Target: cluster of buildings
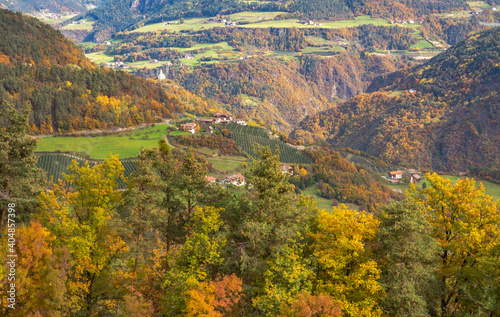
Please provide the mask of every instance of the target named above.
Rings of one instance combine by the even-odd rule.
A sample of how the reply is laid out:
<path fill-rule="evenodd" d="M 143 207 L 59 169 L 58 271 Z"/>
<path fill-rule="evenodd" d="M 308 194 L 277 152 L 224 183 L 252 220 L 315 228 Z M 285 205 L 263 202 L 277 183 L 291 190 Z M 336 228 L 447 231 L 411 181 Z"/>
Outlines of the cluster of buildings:
<path fill-rule="evenodd" d="M 217 184 L 221 185 L 228 186 L 226 185 L 242 186 L 246 184 L 246 178 L 241 174 L 238 173 L 233 175 L 227 176 L 222 179 Z M 287 165 L 281 165 L 280 168 L 281 169 L 283 173 L 287 173 L 291 175 L 293 175 L 294 171 L 294 167 Z M 206 179 L 209 183 L 213 184 L 217 183 L 217 179 L 215 177 L 211 176 L 206 176 Z"/>
<path fill-rule="evenodd" d="M 248 125 L 246 121 L 242 119 L 235 119 L 229 114 L 220 113 L 216 113 L 211 119 L 203 118 L 198 119 L 198 121 L 201 125 L 201 123 L 210 125 L 213 124 L 222 124 L 232 122 L 242 125 Z M 198 123 L 194 122 L 189 122 L 191 123 L 181 124 L 181 129 L 185 131 L 193 134 L 197 132 L 198 128 Z M 214 129 L 211 125 L 207 129 L 207 133 L 212 133 Z M 162 73 L 160 70 L 160 76 Z"/>
<path fill-rule="evenodd" d="M 323 24 L 317 23 L 313 22 L 315 21 L 309 20 L 301 20 L 297 22 L 297 23 L 305 25 L 317 25 L 321 26 Z"/>
<path fill-rule="evenodd" d="M 410 177 L 410 183 L 418 183 L 421 179 L 421 172 L 417 170 L 413 169 L 407 169 L 406 172 L 400 171 L 402 170 L 392 171 L 388 172 L 388 179 L 390 183 L 399 183 L 403 177 L 405 173 Z"/>
<path fill-rule="evenodd" d="M 229 20 L 221 18 L 221 19 L 214 18 L 210 18 L 203 22 L 206 23 L 222 23 L 226 25 L 227 26 L 235 26 L 238 24 L 235 22 L 233 22 Z"/>
<path fill-rule="evenodd" d="M 242 186 L 246 184 L 246 178 L 241 174 L 238 173 L 233 175 L 227 176 L 220 180 L 219 184 L 228 186 L 226 185 Z M 206 180 L 210 183 L 212 184 L 217 183 L 217 181 L 215 177 L 211 176 L 206 176 Z"/>

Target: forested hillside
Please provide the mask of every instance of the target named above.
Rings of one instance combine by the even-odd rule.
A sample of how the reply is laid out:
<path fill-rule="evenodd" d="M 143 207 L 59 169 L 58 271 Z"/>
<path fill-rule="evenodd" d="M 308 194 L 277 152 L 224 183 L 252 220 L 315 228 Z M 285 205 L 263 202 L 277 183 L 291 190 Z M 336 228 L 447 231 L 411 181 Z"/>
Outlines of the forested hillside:
<path fill-rule="evenodd" d="M 496 28 L 475 35 L 449 49 L 423 65 L 397 72 L 374 80 L 369 90 L 378 92 L 360 95 L 335 108 L 308 118 L 295 133 L 296 137 L 308 139 L 317 137 L 329 140 L 335 144 L 350 146 L 364 151 L 396 164 L 412 164 L 442 170 L 462 170 L 475 165 L 499 166 L 500 160 L 500 99 L 498 95 L 500 84 L 500 29 Z"/>
<path fill-rule="evenodd" d="M 123 72 L 98 68 L 90 62 L 76 46 L 67 40 L 57 31 L 33 18 L 22 16 L 6 10 L 0 10 L 0 27 L 3 35 L 0 39 L 0 96 L 2 103 L 9 102 L 19 107 L 28 102 L 32 108 L 30 116 L 30 129 L 32 133 L 50 134 L 56 132 L 67 132 L 88 129 L 121 127 L 156 121 L 160 118 L 172 117 L 173 113 L 185 110 L 208 113 L 209 105 L 182 88 L 168 83 L 164 87 L 146 80 L 134 77 Z"/>
<path fill-rule="evenodd" d="M 99 5 L 107 1 L 105 0 L 0 0 L 0 7 L 6 9 L 14 11 L 29 12 L 33 12 L 45 9 L 55 13 L 66 12 L 83 12 L 87 11 L 87 5 Z"/>

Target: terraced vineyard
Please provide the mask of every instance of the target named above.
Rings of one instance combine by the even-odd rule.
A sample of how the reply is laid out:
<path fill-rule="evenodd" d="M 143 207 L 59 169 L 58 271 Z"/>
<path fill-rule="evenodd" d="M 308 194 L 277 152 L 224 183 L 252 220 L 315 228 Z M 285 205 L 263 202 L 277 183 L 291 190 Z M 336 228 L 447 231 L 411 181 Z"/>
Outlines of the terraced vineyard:
<path fill-rule="evenodd" d="M 256 155 L 253 150 L 252 145 L 257 145 L 268 146 L 273 149 L 278 146 L 280 153 L 280 161 L 285 163 L 302 164 L 307 164 L 312 163 L 298 150 L 289 146 L 280 140 L 279 139 L 271 138 L 268 132 L 264 129 L 258 127 L 248 126 L 244 126 L 234 123 L 229 123 L 225 126 L 232 132 L 232 137 L 235 141 L 247 154 L 255 157 Z"/>
<path fill-rule="evenodd" d="M 37 167 L 38 167 L 44 170 L 48 179 L 55 181 L 63 179 L 62 174 L 64 173 L 68 173 L 68 167 L 75 159 L 80 165 L 84 162 L 88 162 L 90 166 L 94 166 L 104 161 L 104 160 L 87 159 L 83 157 L 82 153 L 46 152 L 35 152 L 38 158 Z M 125 169 L 124 176 L 127 177 L 136 170 L 134 157 L 120 160 Z M 126 186 L 124 181 L 120 179 L 119 182 L 119 188 L 123 190 Z"/>

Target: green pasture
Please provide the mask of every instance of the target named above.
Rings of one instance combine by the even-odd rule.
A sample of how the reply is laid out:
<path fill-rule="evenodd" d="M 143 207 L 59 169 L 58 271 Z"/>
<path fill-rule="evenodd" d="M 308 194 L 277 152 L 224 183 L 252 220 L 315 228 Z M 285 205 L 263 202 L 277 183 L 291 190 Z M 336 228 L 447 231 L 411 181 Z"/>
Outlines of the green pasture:
<path fill-rule="evenodd" d="M 467 1 L 467 3 L 473 10 L 482 9 L 490 9 L 493 7 L 487 3 L 483 1 Z"/>
<path fill-rule="evenodd" d="M 380 18 L 373 18 L 369 16 L 358 16 L 353 20 L 349 20 L 325 22 L 316 22 L 322 25 L 307 25 L 299 24 L 297 19 L 273 20 L 266 21 L 266 19 L 271 19 L 285 12 L 250 12 L 246 11 L 226 16 L 226 19 L 236 22 L 252 22 L 247 24 L 238 25 L 235 27 L 248 28 L 268 28 L 273 27 L 290 28 L 294 27 L 299 28 L 339 28 L 354 27 L 367 24 L 378 25 L 391 25 L 387 20 Z M 207 28 L 226 26 L 222 23 L 204 23 L 208 18 L 189 18 L 182 24 L 178 24 L 168 25 L 164 22 L 156 23 L 143 26 L 132 31 L 133 32 L 149 32 L 163 30 L 169 30 L 173 32 L 186 31 L 196 31 Z M 409 24 L 404 27 L 418 28 L 418 24 Z"/>
<path fill-rule="evenodd" d="M 56 19 L 43 17 L 34 17 L 41 21 L 45 23 L 53 25 L 62 23 L 63 22 L 76 16 L 75 14 L 70 14 L 66 15 L 60 15 L 60 19 Z"/>
<path fill-rule="evenodd" d="M 428 48 L 432 48 L 434 46 L 431 43 L 426 40 L 420 40 L 420 41 L 411 46 L 411 48 L 417 48 L 421 50 L 424 49 Z"/>
<path fill-rule="evenodd" d="M 141 147 L 157 147 L 159 138 L 163 135 L 167 133 L 168 126 L 159 124 L 154 127 L 144 128 L 118 134 L 103 136 L 69 137 L 45 137 L 40 139 L 37 147 L 37 151 L 57 151 L 55 150 L 65 151 L 86 152 L 94 159 L 102 159 L 107 157 L 111 154 L 117 155 L 121 158 L 136 157 Z"/>
<path fill-rule="evenodd" d="M 103 63 L 107 63 L 114 62 L 114 56 L 111 56 L 106 54 L 102 52 L 93 52 L 95 53 L 91 53 L 87 54 L 87 57 L 93 62 L 97 64 Z"/>
<path fill-rule="evenodd" d="M 299 19 L 289 19 L 272 21 L 268 21 L 257 23 L 252 23 L 238 26 L 245 28 L 255 28 L 284 27 L 309 28 L 331 28 L 335 29 L 340 28 L 356 27 L 357 26 L 369 24 L 376 25 L 391 25 L 387 20 L 380 18 L 372 18 L 369 16 L 358 16 L 353 20 L 349 20 L 326 22 L 316 22 L 322 25 L 305 25 L 298 23 Z"/>
<path fill-rule="evenodd" d="M 94 25 L 95 21 L 85 21 L 84 23 L 80 24 L 68 24 L 62 27 L 61 29 L 66 30 L 85 30 L 89 31 L 92 30 L 93 26 L 93 23 Z"/>
<path fill-rule="evenodd" d="M 245 162 L 245 160 L 236 160 L 232 157 L 223 157 L 221 158 L 209 158 L 208 160 L 212 165 L 212 167 L 216 170 L 220 172 L 225 173 L 232 171 L 236 171 L 238 169 L 242 167 L 243 162 Z M 243 157 L 241 157 L 241 158 L 247 159 Z M 240 157 L 236 157 L 236 158 L 240 158 Z"/>

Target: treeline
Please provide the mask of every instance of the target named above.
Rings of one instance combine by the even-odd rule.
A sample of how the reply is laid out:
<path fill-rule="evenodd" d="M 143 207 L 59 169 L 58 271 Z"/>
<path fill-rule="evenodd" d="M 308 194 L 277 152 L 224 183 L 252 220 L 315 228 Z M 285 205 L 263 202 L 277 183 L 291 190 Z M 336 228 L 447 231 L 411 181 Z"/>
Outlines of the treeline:
<path fill-rule="evenodd" d="M 338 40 L 352 42 L 358 42 L 366 48 L 388 50 L 406 50 L 412 45 L 416 43 L 417 39 L 413 36 L 414 30 L 410 28 L 395 26 L 385 26 L 364 25 L 350 28 L 329 29 L 313 28 L 300 30 L 307 36 L 316 36 L 328 40 Z"/>
<path fill-rule="evenodd" d="M 2 196 L 2 256 L 17 254 L 15 285 L 5 282 L 0 285 L 0 312 L 12 316 L 71 316 L 76 315 L 133 316 L 311 316 L 311 311 L 325 316 L 425 316 L 498 315 L 500 311 L 500 277 L 496 259 L 500 254 L 500 202 L 495 202 L 471 180 L 459 180 L 456 185 L 434 174 L 426 176 L 429 184 L 424 191 L 412 190 L 406 200 L 379 207 L 374 213 L 352 210 L 341 204 L 331 212 L 318 210 L 310 199 L 296 194 L 287 174 L 281 171 L 278 155 L 267 148 L 257 150 L 259 156 L 248 168 L 245 187 L 221 187 L 206 180 L 208 164 L 190 153 L 171 149 L 161 140 L 158 148 L 142 150 L 137 163 L 138 172 L 130 178 L 128 191 L 118 191 L 117 180 L 122 176 L 123 168 L 115 156 L 96 166 L 73 164 L 64 183 L 41 185 L 34 169 L 33 151 L 37 142 L 23 136 L 28 114 L 20 115 L 10 110 L 8 120 L 14 123 L 1 130 L 2 158 L 12 157 L 0 171 Z M 336 167 L 354 175 L 356 171 L 332 152 L 318 159 L 317 173 Z M 0 279 L 6 281 L 11 267 L 6 262 L 0 268 Z M 11 214 L 16 216 L 15 232 L 4 227 Z M 34 208 L 20 210 L 17 206 L 27 200 L 34 201 Z M 7 176 L 22 175 L 29 176 L 27 184 Z M 14 286 L 16 295 L 14 309 L 8 293 Z M 16 151 L 19 144 L 26 145 L 26 151 Z"/>
<path fill-rule="evenodd" d="M 482 166 L 474 166 L 469 168 L 469 173 L 471 176 L 478 177 L 482 179 L 488 180 L 495 183 L 500 184 L 500 169 L 490 168 Z"/>
<path fill-rule="evenodd" d="M 122 54 L 136 52 L 140 49 L 178 47 L 189 48 L 196 44 L 213 44 L 226 41 L 233 47 L 242 47 L 248 45 L 252 45 L 261 48 L 267 48 L 273 50 L 286 50 L 290 51 L 302 49 L 307 46 L 307 42 L 303 33 L 300 29 L 292 28 L 259 28 L 251 29 L 225 28 L 217 27 L 206 30 L 195 31 L 190 34 L 174 34 L 167 31 L 142 33 L 117 33 L 114 38 L 122 41 L 118 47 L 111 47 L 107 48 L 107 54 Z"/>
<path fill-rule="evenodd" d="M 434 15 L 428 15 L 419 29 L 425 38 L 438 38 L 444 40 L 450 45 L 454 45 L 465 39 L 472 34 L 478 32 L 488 29 L 489 27 L 481 24 L 479 18 L 475 16 L 468 18 L 454 19 L 444 18 L 440 18 Z"/>
<path fill-rule="evenodd" d="M 414 18 L 424 15 L 447 12 L 455 10 L 463 10 L 468 8 L 467 2 L 460 0 L 444 1 L 426 2 L 410 0 L 402 1 L 393 1 L 389 0 L 381 1 L 350 1 L 320 0 L 297 0 L 286 6 L 285 10 L 293 13 L 300 18 L 304 18 L 326 20 L 340 20 L 351 19 L 359 15 L 368 15 L 385 18 L 390 20 Z"/>
<path fill-rule="evenodd" d="M 241 155 L 241 149 L 237 145 L 235 141 L 230 138 L 224 136 L 220 134 L 216 134 L 214 135 L 202 135 L 184 136 L 180 135 L 176 136 L 168 136 L 171 138 L 177 143 L 186 146 L 196 148 L 207 147 L 211 149 L 217 149 L 220 155 Z"/>

